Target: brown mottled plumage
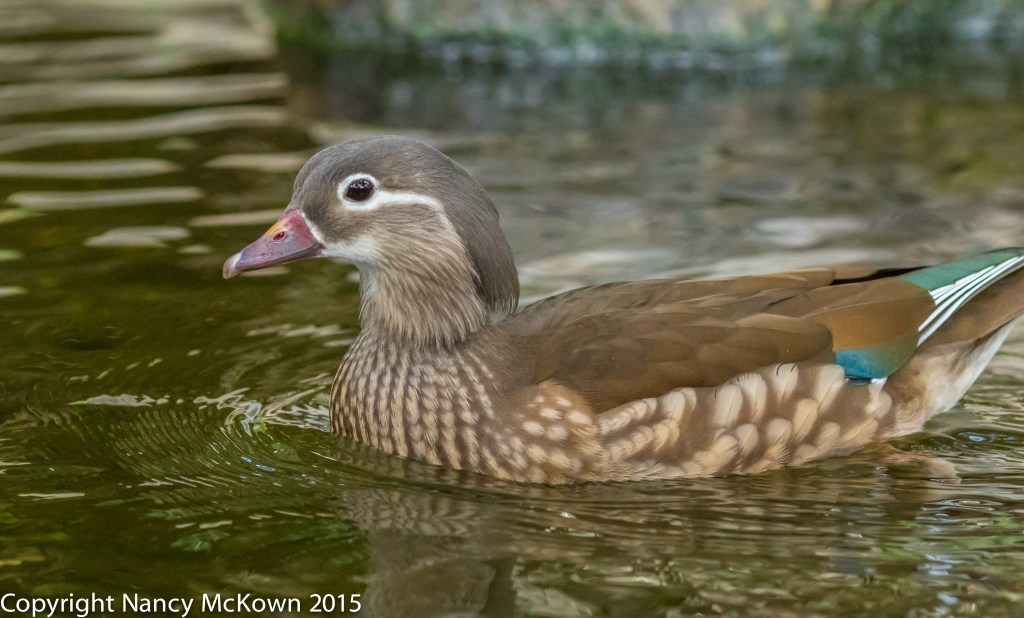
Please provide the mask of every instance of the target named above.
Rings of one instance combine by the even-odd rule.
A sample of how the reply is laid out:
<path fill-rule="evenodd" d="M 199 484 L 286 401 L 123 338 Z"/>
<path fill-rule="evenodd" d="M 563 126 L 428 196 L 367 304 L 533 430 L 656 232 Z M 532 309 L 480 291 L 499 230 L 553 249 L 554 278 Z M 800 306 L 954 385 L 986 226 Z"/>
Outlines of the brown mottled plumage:
<path fill-rule="evenodd" d="M 760 276 L 708 281 L 661 280 L 588 287 L 552 297 L 514 313 L 519 291 L 515 267 L 495 209 L 482 187 L 454 162 L 431 147 L 400 137 L 375 137 L 330 147 L 311 158 L 296 178 L 292 200 L 277 226 L 226 263 L 225 275 L 320 254 L 356 263 L 361 273 L 361 332 L 342 361 L 331 395 L 332 430 L 392 454 L 517 481 L 551 483 L 685 477 L 757 472 L 850 452 L 870 442 L 914 431 L 930 416 L 953 405 L 978 376 L 1024 308 L 1020 251 L 971 269 L 956 262 L 948 273 L 912 269 L 877 271 L 862 267 L 819 268 Z M 943 323 L 933 334 L 926 326 Z"/>

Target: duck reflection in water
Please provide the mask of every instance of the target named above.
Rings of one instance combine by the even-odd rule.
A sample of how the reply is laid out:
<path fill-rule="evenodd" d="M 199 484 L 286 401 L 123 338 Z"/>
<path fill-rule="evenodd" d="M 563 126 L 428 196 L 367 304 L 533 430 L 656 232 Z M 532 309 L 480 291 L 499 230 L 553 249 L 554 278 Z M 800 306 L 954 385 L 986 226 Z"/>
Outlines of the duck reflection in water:
<path fill-rule="evenodd" d="M 916 560 L 866 559 L 859 537 L 869 538 L 871 527 L 895 525 L 941 510 L 939 503 L 961 494 L 951 466 L 940 459 L 876 444 L 852 456 L 814 464 L 803 470 L 741 478 L 554 487 L 514 484 L 388 457 L 362 446 L 342 447 L 330 455 L 347 469 L 375 478 L 401 479 L 401 486 L 390 490 L 367 478 L 366 490 L 346 472 L 347 489 L 341 493 L 341 516 L 355 521 L 367 536 L 370 558 L 364 598 L 369 616 L 382 617 L 513 617 L 517 608 L 541 615 L 599 615 L 621 618 L 651 615 L 650 599 L 629 592 L 638 584 L 659 588 L 663 603 L 701 612 L 723 602 L 740 608 L 771 607 L 773 586 L 786 590 L 788 579 L 804 573 L 912 575 L 918 568 Z M 726 595 L 707 585 L 710 577 L 728 581 L 734 591 Z M 824 536 L 836 539 L 833 545 L 813 551 L 804 545 Z M 579 597 L 564 573 L 579 573 Z M 815 521 L 815 534 L 800 541 L 808 521 Z M 623 567 L 622 556 L 631 556 L 629 567 Z M 789 556 L 805 556 L 798 562 L 787 561 Z M 816 598 L 813 585 L 803 592 Z"/>

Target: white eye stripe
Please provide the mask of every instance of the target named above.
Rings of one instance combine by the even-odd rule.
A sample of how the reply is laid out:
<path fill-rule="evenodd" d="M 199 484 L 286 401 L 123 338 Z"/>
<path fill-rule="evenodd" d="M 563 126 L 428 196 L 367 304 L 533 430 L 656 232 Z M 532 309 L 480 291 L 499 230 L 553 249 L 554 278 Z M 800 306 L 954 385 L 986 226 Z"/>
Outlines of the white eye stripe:
<path fill-rule="evenodd" d="M 339 183 L 337 193 L 343 208 L 350 211 L 370 211 L 388 206 L 404 204 L 416 204 L 437 209 L 442 209 L 440 202 L 429 196 L 408 192 L 398 192 L 388 191 L 380 187 L 378 181 L 370 175 L 360 173 L 349 176 Z M 369 199 L 359 202 L 347 198 L 346 193 L 350 184 L 357 179 L 365 179 L 374 184 L 374 190 Z"/>

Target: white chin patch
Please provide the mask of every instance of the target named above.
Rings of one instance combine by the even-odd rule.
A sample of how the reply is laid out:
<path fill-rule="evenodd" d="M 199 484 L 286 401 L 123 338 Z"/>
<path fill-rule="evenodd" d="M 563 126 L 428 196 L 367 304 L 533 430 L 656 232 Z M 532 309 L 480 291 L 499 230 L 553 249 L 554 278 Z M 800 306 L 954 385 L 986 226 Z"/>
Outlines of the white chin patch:
<path fill-rule="evenodd" d="M 378 244 L 371 236 L 365 235 L 349 241 L 342 241 L 331 243 L 324 243 L 325 248 L 321 255 L 328 257 L 337 258 L 357 265 L 375 263 L 379 258 Z"/>
<path fill-rule="evenodd" d="M 319 256 L 337 258 L 355 264 L 369 264 L 375 262 L 379 255 L 377 241 L 367 234 L 352 240 L 335 242 L 331 243 L 326 241 L 320 229 L 306 217 L 304 212 L 302 216 L 313 236 L 324 248 Z"/>

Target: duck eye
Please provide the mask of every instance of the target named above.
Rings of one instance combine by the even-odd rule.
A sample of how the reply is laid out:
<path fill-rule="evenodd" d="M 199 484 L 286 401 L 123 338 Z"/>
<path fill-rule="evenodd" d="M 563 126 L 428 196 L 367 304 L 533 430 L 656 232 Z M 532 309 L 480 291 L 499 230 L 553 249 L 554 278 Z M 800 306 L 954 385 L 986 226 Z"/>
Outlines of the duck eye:
<path fill-rule="evenodd" d="M 363 178 L 352 181 L 348 186 L 345 193 L 345 199 L 357 202 L 362 202 L 368 199 L 372 194 L 374 190 L 374 185 L 370 180 Z"/>

